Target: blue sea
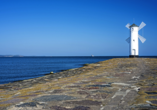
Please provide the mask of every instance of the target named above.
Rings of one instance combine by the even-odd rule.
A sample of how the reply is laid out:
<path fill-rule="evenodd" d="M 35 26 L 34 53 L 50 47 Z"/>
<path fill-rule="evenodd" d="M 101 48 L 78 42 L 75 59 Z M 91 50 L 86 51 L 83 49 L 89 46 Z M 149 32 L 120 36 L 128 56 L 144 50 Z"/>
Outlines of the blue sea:
<path fill-rule="evenodd" d="M 69 69 L 74 68 L 78 68 L 83 66 L 83 64 L 89 63 L 93 63 L 110 59 L 114 58 L 118 58 L 116 57 L 94 57 L 88 56 L 90 57 L 0 57 L 0 84 L 3 84 L 20 80 L 28 79 L 33 78 L 44 76 L 46 74 L 51 72 L 52 71 L 57 74 L 57 72 L 61 72 L 60 71 Z"/>

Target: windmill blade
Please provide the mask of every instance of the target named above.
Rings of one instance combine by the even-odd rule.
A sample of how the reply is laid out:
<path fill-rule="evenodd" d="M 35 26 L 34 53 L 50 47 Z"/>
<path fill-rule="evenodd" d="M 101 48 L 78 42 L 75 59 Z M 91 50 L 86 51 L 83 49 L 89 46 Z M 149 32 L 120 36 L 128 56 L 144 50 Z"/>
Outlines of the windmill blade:
<path fill-rule="evenodd" d="M 126 28 L 130 29 L 130 23 L 129 23 L 124 27 L 128 27 Z"/>
<path fill-rule="evenodd" d="M 130 37 L 125 40 L 129 43 L 130 43 Z"/>
<path fill-rule="evenodd" d="M 138 30 L 142 29 L 146 24 L 143 22 L 142 21 L 138 29 Z"/>
<path fill-rule="evenodd" d="M 142 43 L 143 43 L 147 40 L 145 38 L 139 35 L 138 36 Z"/>

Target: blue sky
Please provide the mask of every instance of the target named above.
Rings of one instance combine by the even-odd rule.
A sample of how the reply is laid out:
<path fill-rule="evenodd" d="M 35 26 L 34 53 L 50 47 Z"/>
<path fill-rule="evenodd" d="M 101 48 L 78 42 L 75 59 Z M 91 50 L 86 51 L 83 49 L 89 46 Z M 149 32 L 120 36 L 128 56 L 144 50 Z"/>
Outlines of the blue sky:
<path fill-rule="evenodd" d="M 144 56 L 150 55 L 153 56 L 157 56 L 157 0 L 0 0 L 0 55 L 21 55 L 30 56 L 34 55 L 39 56 L 89 56 L 92 54 L 96 56 L 129 56 L 129 44 L 125 41 L 129 36 L 129 30 L 124 26 L 128 23 L 132 24 L 133 22 L 139 26 L 142 21 L 146 23 L 146 25 L 143 29 L 139 31 L 140 36 L 141 35 L 148 40 L 142 44 L 139 40 L 139 55 Z"/>

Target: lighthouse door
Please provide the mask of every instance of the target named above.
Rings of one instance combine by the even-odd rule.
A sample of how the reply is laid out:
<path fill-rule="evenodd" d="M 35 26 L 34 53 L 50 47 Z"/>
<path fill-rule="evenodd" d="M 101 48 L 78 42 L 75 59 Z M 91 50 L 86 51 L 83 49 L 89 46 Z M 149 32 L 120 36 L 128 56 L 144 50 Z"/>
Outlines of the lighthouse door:
<path fill-rule="evenodd" d="M 136 49 L 133 49 L 133 55 L 136 55 Z"/>

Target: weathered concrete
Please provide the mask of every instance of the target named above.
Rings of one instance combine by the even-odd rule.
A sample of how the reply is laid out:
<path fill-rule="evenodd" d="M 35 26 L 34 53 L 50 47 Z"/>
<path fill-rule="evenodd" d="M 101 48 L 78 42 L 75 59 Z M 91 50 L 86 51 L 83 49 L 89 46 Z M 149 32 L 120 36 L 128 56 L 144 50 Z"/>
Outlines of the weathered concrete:
<path fill-rule="evenodd" d="M 132 110 L 157 109 L 157 59 L 149 58 L 118 58 L 105 61 L 87 65 L 81 68 L 60 72 L 61 73 L 47 75 L 43 77 L 32 79 L 22 81 L 3 85 L 0 85 L 0 110 L 6 110 L 4 109 L 11 110 Z"/>

